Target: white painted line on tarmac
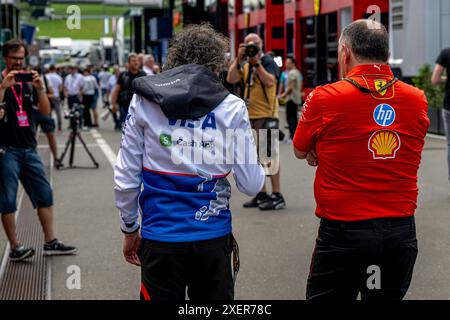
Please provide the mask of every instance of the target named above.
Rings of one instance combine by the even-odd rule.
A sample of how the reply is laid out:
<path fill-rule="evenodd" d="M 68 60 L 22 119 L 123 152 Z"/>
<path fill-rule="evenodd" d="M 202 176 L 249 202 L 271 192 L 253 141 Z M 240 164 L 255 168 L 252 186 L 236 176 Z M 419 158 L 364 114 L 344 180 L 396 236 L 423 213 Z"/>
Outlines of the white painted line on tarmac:
<path fill-rule="evenodd" d="M 105 155 L 112 168 L 114 169 L 117 157 L 117 155 L 109 145 L 102 137 L 100 133 L 95 129 L 92 129 L 91 132 L 92 135 L 96 141 L 96 142 L 101 149 Z"/>
<path fill-rule="evenodd" d="M 49 257 L 45 257 L 46 261 L 47 272 L 46 279 L 47 280 L 46 287 L 45 300 L 51 300 L 52 281 L 52 261 L 54 260 Z M 53 191 L 53 180 L 54 182 L 53 176 L 54 160 L 52 152 L 49 152 L 50 158 L 49 178 L 51 187 Z"/>
<path fill-rule="evenodd" d="M 430 134 L 427 134 L 428 139 L 429 138 L 441 140 L 446 140 L 446 137 L 444 136 L 434 134 L 428 133 Z"/>
<path fill-rule="evenodd" d="M 101 139 L 102 137 L 100 133 L 98 133 L 95 129 L 95 132 L 92 132 L 92 135 L 94 139 Z M 92 131 L 94 131 L 93 129 Z"/>
<path fill-rule="evenodd" d="M 42 145 L 38 145 L 37 148 L 40 149 L 48 149 L 49 147 L 49 145 L 48 144 L 44 144 Z M 95 143 L 96 144 L 92 143 L 93 144 L 86 144 L 88 148 L 93 147 L 99 147 L 99 145 Z M 65 147 L 65 145 L 64 145 L 60 144 L 62 145 L 57 145 L 57 148 L 60 149 L 64 149 Z M 84 146 L 77 144 L 76 145 L 75 143 L 75 148 L 80 148 Z"/>

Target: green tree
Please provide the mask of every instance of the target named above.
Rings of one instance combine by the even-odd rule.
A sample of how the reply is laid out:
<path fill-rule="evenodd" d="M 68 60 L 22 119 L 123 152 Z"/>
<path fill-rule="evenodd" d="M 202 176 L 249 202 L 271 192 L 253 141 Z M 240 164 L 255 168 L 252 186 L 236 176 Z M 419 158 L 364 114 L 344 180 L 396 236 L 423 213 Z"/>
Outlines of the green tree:
<path fill-rule="evenodd" d="M 431 108 L 441 109 L 443 105 L 444 95 L 444 86 L 440 85 L 435 87 L 431 82 L 432 72 L 432 68 L 430 64 L 425 64 L 419 71 L 418 75 L 412 79 L 413 84 L 418 88 L 424 91 L 428 100 L 428 103 Z"/>

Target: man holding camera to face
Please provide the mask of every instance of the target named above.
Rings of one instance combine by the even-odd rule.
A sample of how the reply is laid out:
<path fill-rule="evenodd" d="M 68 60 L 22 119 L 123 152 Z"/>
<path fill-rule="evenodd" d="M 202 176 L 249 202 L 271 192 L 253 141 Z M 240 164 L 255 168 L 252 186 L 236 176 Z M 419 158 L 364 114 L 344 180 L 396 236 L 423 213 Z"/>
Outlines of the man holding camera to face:
<path fill-rule="evenodd" d="M 33 115 L 33 105 L 37 106 L 39 112 L 43 115 L 49 115 L 51 108 L 43 82 L 37 71 L 24 72 L 24 64 L 27 54 L 26 46 L 21 40 L 13 39 L 3 45 L 2 51 L 6 67 L 1 74 L 0 79 L 0 127 L 0 211 L 2 223 L 11 247 L 11 251 L 9 257 L 11 261 L 20 261 L 33 256 L 35 252 L 33 248 L 27 248 L 18 242 L 16 231 L 15 213 L 17 209 L 16 200 L 19 179 L 38 213 L 45 237 L 45 242 L 43 250 L 44 255 L 54 255 L 71 254 L 75 252 L 77 248 L 66 246 L 55 238 L 53 224 L 53 194 L 44 170 L 44 167 L 36 149 L 36 122 Z"/>
<path fill-rule="evenodd" d="M 227 79 L 228 83 L 235 84 L 239 82 L 243 85 L 244 89 L 242 98 L 246 101 L 247 106 L 252 128 L 258 133 L 260 129 L 265 129 L 269 130 L 278 129 L 278 101 L 276 97 L 276 91 L 277 83 L 276 76 L 278 72 L 278 67 L 272 57 L 264 54 L 262 50 L 263 44 L 261 39 L 257 34 L 251 33 L 245 37 L 244 43 L 239 46 L 238 56 L 229 68 Z M 270 175 L 272 186 L 272 194 L 268 195 L 265 187 L 260 191 L 256 197 L 244 204 L 245 208 L 257 207 L 262 210 L 275 210 L 284 208 L 286 205 L 285 201 L 280 191 L 280 172 L 278 167 L 275 174 Z M 278 158 L 270 146 L 270 139 L 268 139 L 268 153 L 271 158 Z M 274 165 L 272 159 L 271 163 L 265 164 L 269 168 Z"/>

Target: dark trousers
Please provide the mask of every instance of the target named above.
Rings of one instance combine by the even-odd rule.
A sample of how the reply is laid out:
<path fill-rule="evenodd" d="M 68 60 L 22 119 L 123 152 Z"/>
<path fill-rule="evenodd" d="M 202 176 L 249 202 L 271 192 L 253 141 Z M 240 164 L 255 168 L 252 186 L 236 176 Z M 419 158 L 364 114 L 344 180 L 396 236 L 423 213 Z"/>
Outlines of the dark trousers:
<path fill-rule="evenodd" d="M 344 223 L 322 219 L 316 244 L 311 263 L 310 273 L 307 284 L 306 299 L 311 300 L 355 300 L 360 292 L 362 300 L 402 300 L 409 287 L 413 273 L 413 269 L 418 252 L 414 217 L 403 218 L 379 219 L 356 222 Z"/>
<path fill-rule="evenodd" d="M 176 243 L 159 242 L 146 239 L 142 239 L 139 255 L 141 263 L 141 289 L 140 296 L 142 300 L 163 301 L 184 301 L 187 287 L 189 299 L 194 301 L 217 300 L 234 300 L 234 287 L 231 263 L 231 235 L 220 238 L 196 242 Z"/>
<path fill-rule="evenodd" d="M 69 95 L 67 99 L 68 103 L 69 109 L 72 110 L 74 104 L 79 104 L 81 103 L 79 97 L 76 95 Z"/>
<path fill-rule="evenodd" d="M 94 95 L 83 95 L 83 103 L 84 107 L 83 114 L 83 125 L 87 127 L 92 127 L 92 120 L 90 111 L 93 103 L 95 102 L 94 97 Z"/>
<path fill-rule="evenodd" d="M 289 128 L 290 134 L 290 138 L 293 139 L 295 134 L 296 129 L 298 124 L 298 104 L 297 104 L 290 100 L 291 101 L 287 101 L 286 106 L 286 118 Z"/>
<path fill-rule="evenodd" d="M 119 118 L 119 122 L 121 129 L 124 126 L 126 119 L 128 113 L 129 107 L 119 106 L 119 111 L 120 113 Z"/>

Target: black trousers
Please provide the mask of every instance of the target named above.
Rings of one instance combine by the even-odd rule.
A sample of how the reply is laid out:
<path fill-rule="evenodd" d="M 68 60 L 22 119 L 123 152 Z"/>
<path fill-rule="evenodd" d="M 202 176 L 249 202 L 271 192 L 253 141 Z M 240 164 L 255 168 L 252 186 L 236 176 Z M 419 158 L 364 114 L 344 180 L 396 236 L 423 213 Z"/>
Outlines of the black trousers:
<path fill-rule="evenodd" d="M 87 127 L 92 127 L 92 123 L 91 112 L 90 114 L 91 107 L 94 102 L 94 95 L 83 95 L 83 103 L 84 107 L 83 112 L 83 125 Z"/>
<path fill-rule="evenodd" d="M 78 95 L 69 95 L 67 99 L 68 105 L 70 110 L 72 110 L 74 105 L 75 104 L 79 104 L 81 103 L 79 98 Z"/>
<path fill-rule="evenodd" d="M 311 300 L 356 300 L 359 292 L 362 300 L 402 300 L 409 287 L 418 250 L 414 217 L 407 218 L 391 218 L 345 223 L 322 219 L 311 263 L 310 273 L 307 284 L 306 299 Z"/>
<path fill-rule="evenodd" d="M 297 104 L 290 100 L 291 101 L 287 101 L 286 106 L 286 118 L 289 128 L 290 134 L 290 138 L 293 139 L 295 134 L 296 129 L 298 124 L 298 104 Z"/>
<path fill-rule="evenodd" d="M 231 235 L 220 238 L 196 242 L 180 243 L 166 243 L 143 239 L 139 252 L 141 263 L 141 290 L 140 294 L 141 300 L 164 301 L 184 301 L 186 297 L 186 287 L 189 299 L 193 301 L 220 300 L 234 300 L 234 286 L 231 262 Z"/>

